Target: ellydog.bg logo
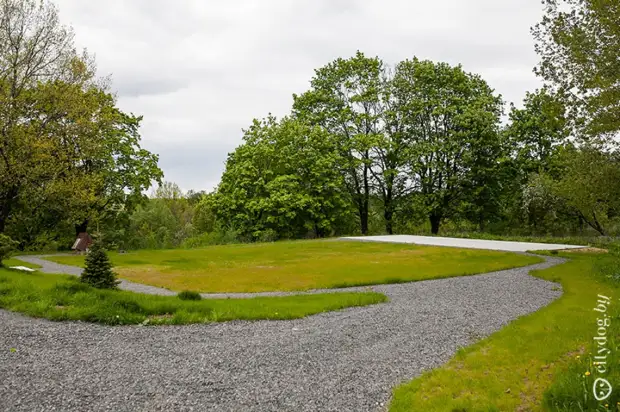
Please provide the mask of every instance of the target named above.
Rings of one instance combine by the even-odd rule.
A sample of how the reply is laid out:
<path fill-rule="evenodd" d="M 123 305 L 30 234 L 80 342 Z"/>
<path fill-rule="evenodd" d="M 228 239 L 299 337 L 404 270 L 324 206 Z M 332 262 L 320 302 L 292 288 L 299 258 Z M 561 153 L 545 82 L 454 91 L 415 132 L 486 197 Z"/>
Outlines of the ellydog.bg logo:
<path fill-rule="evenodd" d="M 608 313 L 608 309 L 611 302 L 610 298 L 599 294 L 596 306 L 593 310 L 600 313 L 597 319 L 597 335 L 593 338 L 596 343 L 593 365 L 596 372 L 600 375 L 605 375 L 608 371 L 608 366 L 607 359 L 611 351 L 608 345 L 608 341 L 607 334 L 611 319 Z M 592 387 L 594 398 L 598 401 L 603 401 L 609 398 L 613 389 L 609 381 L 602 377 L 598 377 L 594 382 Z"/>

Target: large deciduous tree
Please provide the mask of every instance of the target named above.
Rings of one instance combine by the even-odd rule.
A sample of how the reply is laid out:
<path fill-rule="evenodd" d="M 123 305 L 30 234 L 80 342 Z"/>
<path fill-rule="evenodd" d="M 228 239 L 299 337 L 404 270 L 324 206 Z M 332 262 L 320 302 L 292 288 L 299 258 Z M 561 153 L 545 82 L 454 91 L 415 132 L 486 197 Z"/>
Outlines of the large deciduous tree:
<path fill-rule="evenodd" d="M 526 94 L 522 108 L 517 108 L 513 103 L 509 116 L 510 122 L 504 131 L 510 150 L 510 160 L 504 169 L 507 175 L 506 184 L 507 218 L 512 218 L 514 224 L 522 226 L 527 223 L 536 231 L 547 230 L 557 219 L 558 208 L 563 204 L 552 189 L 552 180 L 560 177 L 563 167 L 560 154 L 565 146 L 569 144 L 569 130 L 564 100 L 548 89 L 545 88 Z M 525 215 L 527 222 L 522 222 Z"/>
<path fill-rule="evenodd" d="M 339 169 L 341 162 L 333 136 L 321 128 L 308 126 L 297 120 L 286 118 L 279 122 L 273 116 L 261 121 L 255 120 L 252 126 L 246 130 L 243 144 L 230 154 L 215 199 L 217 213 L 220 220 L 230 225 L 242 235 L 254 239 L 303 236 L 309 232 L 318 237 L 330 235 L 349 212 Z"/>
<path fill-rule="evenodd" d="M 341 163 L 338 168 L 343 175 L 344 181 L 356 208 L 362 234 L 368 234 L 369 206 L 372 187 L 373 149 L 384 136 L 382 95 L 384 86 L 384 69 L 382 61 L 377 58 L 369 58 L 359 51 L 355 56 L 349 59 L 338 59 L 317 70 L 311 82 L 311 89 L 302 95 L 295 95 L 293 110 L 295 116 L 310 124 L 320 126 L 335 138 L 337 150 L 341 158 Z M 386 166 L 386 174 L 391 173 Z"/>
<path fill-rule="evenodd" d="M 536 49 L 542 59 L 537 71 L 544 79 L 570 97 L 573 124 L 586 135 L 597 136 L 617 133 L 620 129 L 620 54 L 620 3 L 616 0 L 544 0 L 545 14 L 542 21 L 532 29 L 536 42 Z"/>
<path fill-rule="evenodd" d="M 452 216 L 462 208 L 464 202 L 490 199 L 490 195 L 483 196 L 476 191 L 481 188 L 491 188 L 504 148 L 498 129 L 502 106 L 501 98 L 495 95 L 485 81 L 478 76 L 464 72 L 460 66 L 452 67 L 448 64 L 414 59 L 404 61 L 397 65 L 393 81 L 398 111 L 402 119 L 402 132 L 409 144 L 408 155 L 411 171 L 410 178 L 415 189 L 425 206 L 433 234 L 437 234 L 442 220 Z M 484 215 L 485 209 L 478 210 Z"/>
<path fill-rule="evenodd" d="M 509 116 L 510 122 L 505 131 L 509 142 L 513 157 L 519 165 L 520 169 L 523 173 L 522 178 L 532 173 L 549 172 L 554 168 L 554 164 L 557 160 L 558 151 L 562 144 L 566 143 L 569 136 L 569 128 L 567 127 L 566 108 L 562 100 L 545 88 L 531 93 L 527 93 L 522 108 L 518 108 L 512 105 Z"/>
<path fill-rule="evenodd" d="M 141 148 L 138 130 L 141 118 L 121 112 L 116 106 L 115 98 L 106 90 L 106 82 L 96 77 L 94 63 L 86 53 L 78 54 L 75 50 L 72 30 L 60 23 L 56 9 L 50 1 L 23 0 L 0 0 L 0 233 L 11 223 L 19 236 L 34 229 L 23 227 L 25 221 L 37 226 L 44 222 L 51 226 L 62 221 L 69 221 L 84 229 L 90 219 L 105 216 L 108 211 L 133 205 L 142 198 L 142 192 L 163 175 L 157 165 L 157 156 Z"/>

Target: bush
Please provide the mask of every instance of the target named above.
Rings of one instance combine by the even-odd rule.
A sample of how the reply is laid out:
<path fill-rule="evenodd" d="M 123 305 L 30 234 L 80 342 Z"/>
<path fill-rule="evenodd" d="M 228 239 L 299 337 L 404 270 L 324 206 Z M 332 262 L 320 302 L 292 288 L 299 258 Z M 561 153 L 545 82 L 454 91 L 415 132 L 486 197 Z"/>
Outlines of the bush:
<path fill-rule="evenodd" d="M 184 300 L 198 301 L 202 299 L 202 297 L 199 292 L 191 291 L 182 291 L 177 295 L 179 299 Z"/>
<path fill-rule="evenodd" d="M 238 233 L 232 230 L 219 230 L 209 233 L 204 233 L 197 236 L 186 239 L 181 246 L 184 248 L 195 248 L 209 246 L 242 243 L 238 235 Z"/>
<path fill-rule="evenodd" d="M 81 281 L 94 287 L 101 289 L 115 289 L 119 282 L 116 278 L 116 274 L 112 270 L 112 266 L 107 255 L 100 242 L 96 241 L 90 248 L 85 260 L 85 268 L 81 276 Z"/>
<path fill-rule="evenodd" d="M 17 247 L 18 243 L 10 238 L 10 237 L 0 233 L 0 266 L 2 266 L 2 260 L 7 259 L 12 251 Z"/>
<path fill-rule="evenodd" d="M 258 233 L 257 237 L 256 238 L 258 242 L 265 243 L 273 242 L 277 241 L 279 237 L 277 232 L 275 230 L 271 229 L 267 229 Z"/>

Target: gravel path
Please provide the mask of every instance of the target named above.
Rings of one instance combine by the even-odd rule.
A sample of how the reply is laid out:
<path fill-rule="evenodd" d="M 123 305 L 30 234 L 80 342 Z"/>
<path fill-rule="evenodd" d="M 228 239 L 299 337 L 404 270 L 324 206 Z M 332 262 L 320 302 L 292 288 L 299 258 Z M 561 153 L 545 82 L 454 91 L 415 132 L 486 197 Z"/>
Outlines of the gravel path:
<path fill-rule="evenodd" d="M 155 411 L 380 411 L 385 409 L 393 387 L 447 361 L 457 349 L 494 332 L 513 319 L 541 308 L 562 294 L 556 284 L 528 276 L 528 270 L 546 268 L 562 262 L 559 258 L 547 258 L 546 263 L 482 275 L 373 287 L 390 297 L 389 303 L 322 314 L 292 321 L 235 322 L 175 327 L 108 327 L 84 323 L 55 323 L 0 311 L 0 411 Z"/>
<path fill-rule="evenodd" d="M 323 293 L 341 293 L 348 292 L 367 291 L 369 287 L 352 287 L 348 288 L 328 289 L 319 289 L 304 291 L 282 292 L 266 292 L 244 293 L 202 293 L 201 297 L 209 299 L 246 298 L 278 296 L 288 296 Z M 41 266 L 37 270 L 44 273 L 57 274 L 65 274 L 78 276 L 82 273 L 83 269 L 79 267 L 56 263 L 45 259 L 46 257 L 55 256 L 62 256 L 61 254 L 53 255 L 36 255 L 14 256 L 15 259 Z M 178 293 L 164 288 L 135 283 L 127 280 L 120 279 L 119 289 L 138 293 L 168 296 L 172 296 Z"/>
<path fill-rule="evenodd" d="M 14 256 L 15 259 L 41 266 L 38 271 L 45 273 L 58 274 L 65 274 L 78 276 L 82 273 L 83 269 L 79 267 L 57 263 L 44 259 L 45 257 L 54 256 L 59 256 L 59 254 L 54 255 L 36 255 Z M 169 296 L 175 295 L 177 293 L 166 289 L 147 285 L 136 283 L 121 279 L 119 286 L 120 289 L 138 293 L 158 295 Z"/>

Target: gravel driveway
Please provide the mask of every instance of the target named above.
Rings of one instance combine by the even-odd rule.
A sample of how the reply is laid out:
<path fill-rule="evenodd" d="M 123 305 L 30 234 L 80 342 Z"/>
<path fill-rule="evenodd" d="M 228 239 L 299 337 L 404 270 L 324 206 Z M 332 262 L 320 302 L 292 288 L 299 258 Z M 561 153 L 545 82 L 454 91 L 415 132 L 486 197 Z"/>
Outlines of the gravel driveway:
<path fill-rule="evenodd" d="M 218 324 L 160 327 L 108 327 L 84 323 L 57 323 L 29 318 L 0 310 L 0 410 L 5 411 L 169 411 L 379 411 L 386 408 L 393 387 L 447 361 L 457 349 L 497 330 L 513 319 L 541 308 L 562 295 L 558 285 L 528 276 L 528 270 L 544 268 L 560 263 L 562 259 L 548 258 L 546 263 L 489 274 L 396 285 L 377 286 L 372 289 L 389 295 L 390 303 L 317 315 L 294 321 L 231 322 Z"/>

